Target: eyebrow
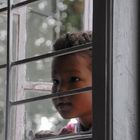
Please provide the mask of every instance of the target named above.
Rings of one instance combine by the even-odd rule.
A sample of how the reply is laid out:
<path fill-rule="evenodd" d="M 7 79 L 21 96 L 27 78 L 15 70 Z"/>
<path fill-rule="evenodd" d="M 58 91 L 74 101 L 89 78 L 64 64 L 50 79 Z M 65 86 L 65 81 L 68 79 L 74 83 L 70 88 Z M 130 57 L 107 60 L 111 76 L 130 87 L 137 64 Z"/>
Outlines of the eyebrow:
<path fill-rule="evenodd" d="M 70 73 L 68 72 L 75 73 L 82 73 L 78 70 L 74 69 L 75 70 L 65 70 L 64 72 L 68 73 L 66 72 Z M 58 73 L 56 69 L 55 71 L 54 69 L 53 74 Z"/>

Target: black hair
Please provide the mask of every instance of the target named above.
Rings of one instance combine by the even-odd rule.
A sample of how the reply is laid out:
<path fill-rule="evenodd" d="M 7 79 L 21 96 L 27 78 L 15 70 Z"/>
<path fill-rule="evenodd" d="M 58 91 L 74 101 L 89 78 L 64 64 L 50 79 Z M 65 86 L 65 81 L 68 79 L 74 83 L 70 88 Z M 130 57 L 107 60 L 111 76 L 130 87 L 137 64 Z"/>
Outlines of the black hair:
<path fill-rule="evenodd" d="M 56 41 L 53 46 L 54 51 L 60 50 L 68 48 L 74 47 L 78 45 L 81 45 L 92 42 L 92 32 L 90 31 L 87 31 L 83 32 L 77 32 L 69 33 L 65 34 L 58 39 Z M 89 49 L 79 52 L 78 53 L 83 56 L 89 56 L 90 60 L 93 60 L 92 59 L 92 49 Z M 89 61 L 91 62 L 93 61 L 91 61 Z"/>
<path fill-rule="evenodd" d="M 86 32 L 79 32 L 69 33 L 65 34 L 58 39 L 56 41 L 54 45 L 53 46 L 54 50 L 59 50 L 72 47 L 79 45 L 85 44 L 91 42 L 92 42 L 92 32 L 88 31 Z"/>

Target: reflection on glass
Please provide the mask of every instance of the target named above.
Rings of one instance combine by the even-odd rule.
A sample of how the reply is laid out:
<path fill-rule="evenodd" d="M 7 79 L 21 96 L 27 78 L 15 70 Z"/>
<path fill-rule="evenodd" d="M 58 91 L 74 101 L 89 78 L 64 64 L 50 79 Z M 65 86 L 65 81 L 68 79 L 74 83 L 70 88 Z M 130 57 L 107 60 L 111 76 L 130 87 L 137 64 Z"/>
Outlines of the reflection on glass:
<path fill-rule="evenodd" d="M 12 67 L 11 72 L 11 79 L 10 86 L 12 93 L 11 100 L 15 101 L 18 100 L 25 99 L 31 97 L 35 97 L 43 95 L 50 94 L 51 92 L 52 83 L 51 76 L 51 63 L 52 59 L 50 58 L 46 58 L 46 59 L 35 61 L 29 63 L 16 66 Z M 30 91 L 35 91 L 31 93 L 33 94 L 28 94 L 27 92 Z M 37 95 L 36 93 L 37 91 Z"/>
<path fill-rule="evenodd" d="M 69 32 L 81 31 L 83 27 L 83 18 L 84 0 L 78 0 L 75 1 L 71 0 L 39 0 L 41 1 L 34 2 L 20 8 L 14 10 L 13 21 L 13 51 L 13 60 L 17 60 L 39 55 L 42 54 L 47 53 L 52 51 L 52 46 L 55 40 L 60 37 L 60 35 L 64 33 Z M 92 113 L 91 104 L 92 99 L 91 92 L 90 92 L 74 96 L 73 100 L 69 100 L 72 96 L 67 100 L 61 102 L 57 106 L 57 100 L 53 100 L 53 105 L 51 99 L 28 103 L 12 107 L 11 118 L 11 126 L 15 127 L 11 130 L 12 140 L 23 140 L 27 139 L 32 136 L 32 134 L 40 131 L 41 130 L 49 130 L 58 132 L 60 128 L 64 127 L 67 121 L 61 122 L 62 118 L 58 114 L 57 111 L 63 116 L 66 120 L 69 119 L 79 117 L 80 113 L 89 109 L 88 112 Z M 57 75 L 53 74 L 53 80 L 51 78 L 51 67 L 52 59 L 48 58 L 44 59 L 17 66 L 12 67 L 11 74 L 10 90 L 12 93 L 11 100 L 14 101 L 45 95 L 52 93 L 52 81 L 53 81 L 53 92 L 58 91 L 55 83 L 59 82 Z M 65 79 L 64 83 L 70 83 L 74 85 L 65 91 L 71 90 L 77 88 L 82 88 L 87 86 L 91 86 L 92 80 L 92 71 L 89 65 L 87 65 L 90 62 L 86 60 L 89 56 L 82 54 L 85 57 L 72 55 L 68 57 L 61 57 L 61 63 L 63 59 L 63 64 L 55 64 L 58 65 L 54 68 L 59 74 L 65 68 L 78 68 L 77 72 L 70 73 L 65 77 L 62 78 Z M 72 109 L 72 114 L 66 116 L 65 111 Z M 83 34 L 84 40 L 87 40 L 87 34 Z M 90 117 L 90 125 L 87 129 L 91 128 L 91 114 Z M 71 122 L 76 124 L 75 120 L 72 119 Z M 85 98 L 87 96 L 88 102 L 85 102 Z M 79 122 L 77 126 L 81 126 Z M 76 84 L 80 82 L 83 84 Z M 74 104 L 73 109 L 71 106 Z M 15 0 L 14 2 L 20 2 Z M 92 40 L 88 40 L 89 43 Z M 80 103 L 79 108 L 78 107 L 79 102 Z M 57 110 L 54 107 L 54 104 Z"/>
<path fill-rule="evenodd" d="M 11 117 L 10 115 L 11 120 L 10 123 L 13 128 L 12 130 L 11 128 L 11 139 L 9 140 L 28 140 L 32 135 L 41 130 L 48 130 L 55 131 L 59 131 L 59 129 L 65 126 L 67 122 L 67 120 L 63 120 L 54 107 L 51 100 L 49 98 L 48 100 L 38 101 L 30 103 L 25 104 L 23 105 L 13 106 L 11 110 Z M 18 115 L 19 114 L 21 115 Z"/>
<path fill-rule="evenodd" d="M 44 82 L 51 82 L 51 66 L 52 58 L 48 58 L 44 59 L 33 62 L 26 64 L 26 73 L 27 71 L 26 76 L 26 80 L 28 81 L 32 81 L 37 82 L 35 81 Z"/>
<path fill-rule="evenodd" d="M 7 45 L 6 47 L 7 43 L 7 23 L 6 25 L 7 21 L 7 14 L 5 13 L 0 13 L 0 64 L 5 64 L 6 62 L 6 55 Z"/>
<path fill-rule="evenodd" d="M 14 27 L 13 32 L 17 33 L 17 35 L 14 35 L 13 44 L 17 44 L 16 47 L 19 52 L 22 56 L 19 56 L 15 59 L 19 59 L 31 57 L 50 52 L 52 51 L 52 46 L 56 38 L 60 37 L 60 35 L 67 32 L 78 31 L 82 30 L 83 29 L 84 7 L 84 0 L 78 0 L 74 1 L 68 0 L 41 0 L 34 2 L 22 7 L 23 8 L 14 9 L 14 16 L 13 21 Z M 20 2 L 19 0 L 16 0 L 15 3 Z M 17 21 L 17 17 L 18 15 L 18 19 Z M 22 54 L 20 52 L 21 50 Z M 19 42 L 21 41 L 22 43 Z"/>
<path fill-rule="evenodd" d="M 0 9 L 6 7 L 7 5 L 7 1 L 5 0 L 0 0 Z"/>
<path fill-rule="evenodd" d="M 3 140 L 4 138 L 4 130 L 5 128 L 4 123 L 4 119 L 5 105 L 6 90 L 5 80 L 6 82 L 6 69 L 2 69 L 4 70 L 0 69 L 0 139 Z"/>

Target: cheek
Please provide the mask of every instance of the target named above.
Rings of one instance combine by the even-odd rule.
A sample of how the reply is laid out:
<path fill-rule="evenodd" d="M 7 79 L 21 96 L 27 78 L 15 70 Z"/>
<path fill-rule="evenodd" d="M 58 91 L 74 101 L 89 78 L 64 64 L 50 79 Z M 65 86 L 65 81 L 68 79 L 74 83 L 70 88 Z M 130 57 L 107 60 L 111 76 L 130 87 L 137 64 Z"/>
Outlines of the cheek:
<path fill-rule="evenodd" d="M 78 87 L 80 88 L 85 87 L 92 86 L 92 76 L 91 75 L 87 75 L 87 78 L 85 75 L 85 77 L 80 83 L 79 81 Z"/>
<path fill-rule="evenodd" d="M 57 87 L 56 86 L 52 86 L 52 91 L 51 89 L 52 93 L 58 92 L 57 91 Z"/>
<path fill-rule="evenodd" d="M 92 93 L 90 92 L 91 93 L 87 92 L 88 93 L 84 93 L 78 94 L 72 97 L 74 98 L 72 99 L 75 103 L 76 104 L 82 105 L 87 104 L 92 104 Z"/>
<path fill-rule="evenodd" d="M 78 83 L 76 83 L 70 86 L 72 88 L 70 89 L 82 88 L 87 86 L 86 82 L 82 81 Z"/>
<path fill-rule="evenodd" d="M 81 105 L 81 107 L 82 105 L 84 109 L 85 108 L 87 110 L 91 110 L 92 106 L 92 93 L 84 93 L 81 98 L 81 101 L 79 101 Z"/>

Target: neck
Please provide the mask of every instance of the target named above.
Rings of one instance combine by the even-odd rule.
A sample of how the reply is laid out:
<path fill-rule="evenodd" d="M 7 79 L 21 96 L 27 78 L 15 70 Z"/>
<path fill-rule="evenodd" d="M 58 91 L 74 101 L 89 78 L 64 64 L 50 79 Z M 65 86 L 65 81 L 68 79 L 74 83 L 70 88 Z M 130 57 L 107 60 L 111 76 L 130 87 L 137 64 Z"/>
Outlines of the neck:
<path fill-rule="evenodd" d="M 92 115 L 90 115 L 90 116 L 82 118 L 79 118 L 80 124 L 86 129 L 90 129 L 92 126 L 93 118 L 92 120 Z"/>

